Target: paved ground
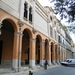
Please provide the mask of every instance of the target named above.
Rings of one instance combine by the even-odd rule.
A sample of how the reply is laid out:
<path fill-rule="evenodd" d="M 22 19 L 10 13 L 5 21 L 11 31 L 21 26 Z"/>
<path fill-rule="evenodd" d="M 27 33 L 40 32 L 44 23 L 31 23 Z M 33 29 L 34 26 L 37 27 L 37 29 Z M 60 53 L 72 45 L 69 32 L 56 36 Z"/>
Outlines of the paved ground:
<path fill-rule="evenodd" d="M 44 70 L 42 67 L 41 68 L 40 67 L 34 68 L 33 70 L 32 69 L 26 70 L 25 71 L 21 71 L 21 72 L 14 72 L 14 71 L 11 71 L 11 69 L 5 69 L 5 70 L 4 69 L 0 69 L 0 75 L 29 75 L 29 70 L 32 70 L 33 71 L 34 75 L 36 75 L 37 70 L 39 72 L 39 69 L 41 71 Z M 59 65 L 51 65 L 51 66 L 49 66 L 48 68 L 53 68 L 53 67 L 59 66 Z M 3 71 L 3 72 L 2 71 Z M 2 72 L 2 73 L 1 73 Z"/>

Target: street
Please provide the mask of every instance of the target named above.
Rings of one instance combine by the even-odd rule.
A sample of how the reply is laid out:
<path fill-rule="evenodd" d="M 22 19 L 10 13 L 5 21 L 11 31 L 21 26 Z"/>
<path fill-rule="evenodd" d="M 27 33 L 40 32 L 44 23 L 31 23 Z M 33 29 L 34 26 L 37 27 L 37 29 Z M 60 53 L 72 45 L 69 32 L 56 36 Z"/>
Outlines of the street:
<path fill-rule="evenodd" d="M 39 71 L 34 73 L 33 75 L 75 75 L 75 67 L 62 66 L 57 66 L 59 67 L 50 68 L 46 70 Z"/>

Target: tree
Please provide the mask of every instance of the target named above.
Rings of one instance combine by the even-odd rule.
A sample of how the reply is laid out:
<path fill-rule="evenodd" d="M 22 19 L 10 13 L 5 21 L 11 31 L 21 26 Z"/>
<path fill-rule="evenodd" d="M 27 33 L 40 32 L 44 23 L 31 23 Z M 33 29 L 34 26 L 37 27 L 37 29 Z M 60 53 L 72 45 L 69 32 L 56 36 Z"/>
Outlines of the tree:
<path fill-rule="evenodd" d="M 55 13 L 60 15 L 60 19 L 62 20 L 62 19 L 66 18 L 68 22 L 74 22 L 75 18 L 75 0 L 49 0 L 50 2 L 54 2 L 54 9 Z"/>
<path fill-rule="evenodd" d="M 68 27 L 67 25 L 67 28 L 70 32 L 75 34 L 75 22 L 71 23 Z"/>

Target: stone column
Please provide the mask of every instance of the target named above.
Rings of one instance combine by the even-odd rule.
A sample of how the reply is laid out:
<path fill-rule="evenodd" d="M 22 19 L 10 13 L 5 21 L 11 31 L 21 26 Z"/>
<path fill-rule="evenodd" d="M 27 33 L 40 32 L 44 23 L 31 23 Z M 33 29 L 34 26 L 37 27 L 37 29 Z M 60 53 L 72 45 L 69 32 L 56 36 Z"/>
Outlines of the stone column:
<path fill-rule="evenodd" d="M 48 46 L 47 47 L 47 57 L 48 55 L 47 60 L 49 67 L 51 64 L 51 45 L 50 45 Z"/>
<path fill-rule="evenodd" d="M 40 43 L 40 65 L 43 66 L 44 54 L 44 49 L 45 51 L 44 45 L 45 47 L 45 41 L 42 41 L 42 43 Z"/>
<path fill-rule="evenodd" d="M 12 68 L 17 71 L 18 70 L 19 71 L 21 67 L 21 56 L 22 44 L 22 38 L 23 34 L 19 32 L 16 32 L 14 35 L 14 43 L 13 47 L 14 45 L 13 50 L 13 57 Z"/>
<path fill-rule="evenodd" d="M 32 38 L 30 40 L 30 56 L 29 65 L 30 67 L 34 67 L 35 65 L 35 52 L 36 46 L 35 48 L 36 44 L 36 39 Z"/>

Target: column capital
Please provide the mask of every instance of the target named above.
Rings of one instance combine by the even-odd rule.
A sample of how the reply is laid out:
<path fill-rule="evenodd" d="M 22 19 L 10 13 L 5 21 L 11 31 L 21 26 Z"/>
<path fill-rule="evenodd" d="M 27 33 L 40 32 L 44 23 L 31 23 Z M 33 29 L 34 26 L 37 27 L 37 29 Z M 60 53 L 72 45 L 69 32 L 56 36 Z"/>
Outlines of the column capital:
<path fill-rule="evenodd" d="M 45 45 L 45 42 L 42 42 L 39 44 L 44 45 Z"/>
<path fill-rule="evenodd" d="M 36 43 L 36 39 L 32 38 L 30 38 L 30 41 L 35 41 Z"/>
<path fill-rule="evenodd" d="M 22 36 L 24 35 L 20 32 L 15 32 L 14 34 L 17 36 Z"/>
<path fill-rule="evenodd" d="M 46 46 L 49 47 L 51 47 L 51 45 Z"/>

